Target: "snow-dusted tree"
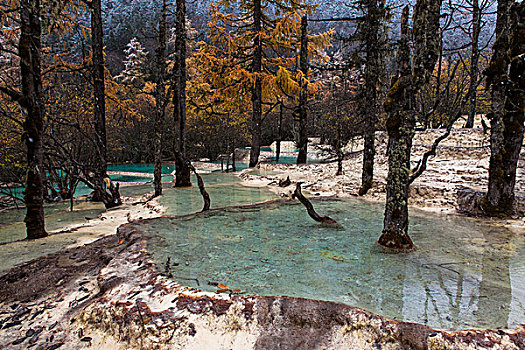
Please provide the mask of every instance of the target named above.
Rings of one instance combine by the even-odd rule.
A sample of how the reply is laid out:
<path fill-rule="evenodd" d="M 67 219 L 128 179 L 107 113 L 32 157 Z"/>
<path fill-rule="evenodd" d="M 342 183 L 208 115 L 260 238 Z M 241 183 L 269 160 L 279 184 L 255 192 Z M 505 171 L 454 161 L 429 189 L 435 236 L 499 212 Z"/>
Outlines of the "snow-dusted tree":
<path fill-rule="evenodd" d="M 127 49 L 125 50 L 126 58 L 124 62 L 125 67 L 123 71 L 115 78 L 120 82 L 126 84 L 131 84 L 135 86 L 140 86 L 144 84 L 145 76 L 145 65 L 148 53 L 137 38 L 135 37 L 130 40 L 127 46 Z"/>

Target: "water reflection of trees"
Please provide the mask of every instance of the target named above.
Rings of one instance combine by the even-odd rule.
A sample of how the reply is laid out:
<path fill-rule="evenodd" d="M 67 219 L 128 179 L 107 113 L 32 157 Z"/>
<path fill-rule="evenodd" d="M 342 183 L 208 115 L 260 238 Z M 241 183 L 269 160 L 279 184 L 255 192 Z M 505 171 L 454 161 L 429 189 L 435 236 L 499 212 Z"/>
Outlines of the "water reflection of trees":
<path fill-rule="evenodd" d="M 485 250 L 483 254 L 482 271 L 482 276 L 479 288 L 479 298 L 477 314 L 477 323 L 482 327 L 492 327 L 505 328 L 508 326 L 510 307 L 512 295 L 510 276 L 510 259 L 513 252 L 513 235 L 510 231 L 504 233 L 488 232 L 484 232 L 484 237 L 486 241 Z"/>
<path fill-rule="evenodd" d="M 486 328 L 507 328 L 509 321 L 509 314 L 512 295 L 509 263 L 512 250 L 507 248 L 514 246 L 511 242 L 513 235 L 509 232 L 505 233 L 489 231 L 483 231 L 484 243 L 479 262 L 459 262 L 428 264 L 422 264 L 417 269 L 417 278 L 420 282 L 425 292 L 425 296 L 423 315 L 426 322 L 443 328 L 456 328 L 465 325 Z M 433 275 L 433 279 L 428 278 L 429 273 Z"/>

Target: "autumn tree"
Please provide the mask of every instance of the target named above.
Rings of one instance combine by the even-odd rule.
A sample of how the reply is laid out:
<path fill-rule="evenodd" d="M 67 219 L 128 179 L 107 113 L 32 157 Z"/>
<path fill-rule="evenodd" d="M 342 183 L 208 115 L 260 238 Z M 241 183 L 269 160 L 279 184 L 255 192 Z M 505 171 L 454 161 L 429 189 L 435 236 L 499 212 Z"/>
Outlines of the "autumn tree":
<path fill-rule="evenodd" d="M 413 17 L 413 43 L 414 51 L 411 60 L 410 43 L 410 36 L 408 28 L 409 6 L 403 8 L 397 66 L 398 71 L 384 103 L 384 108 L 388 114 L 386 122 L 388 137 L 388 158 L 389 168 L 387 180 L 387 193 L 383 232 L 377 243 L 385 248 L 410 250 L 415 246 L 408 234 L 408 193 L 410 169 L 410 157 L 413 137 L 415 132 L 415 109 L 414 96 L 424 84 L 428 82 L 438 58 L 439 50 L 439 36 L 434 35 L 439 31 L 441 0 L 418 0 L 415 5 Z"/>
<path fill-rule="evenodd" d="M 485 73 L 491 92 L 492 104 L 489 116 L 491 127 L 491 154 L 490 158 L 488 192 L 482 204 L 482 209 L 486 214 L 495 216 L 506 215 L 512 215 L 515 211 L 515 196 L 514 191 L 516 179 L 516 171 L 524 135 L 525 84 L 523 74 L 525 67 L 523 58 L 525 54 L 525 3 L 508 0 L 498 0 L 496 32 L 496 40 L 492 49 L 492 57 L 488 68 Z"/>
<path fill-rule="evenodd" d="M 307 119 L 308 113 L 307 109 L 308 97 L 308 74 L 309 68 L 308 45 L 308 18 L 306 13 L 301 17 L 300 36 L 299 65 L 299 70 L 301 73 L 301 78 L 299 82 L 300 91 L 299 92 L 299 104 L 296 112 L 299 123 L 299 134 L 297 146 L 299 150 L 297 160 L 297 164 L 305 164 L 307 159 L 308 134 L 307 133 Z"/>
<path fill-rule="evenodd" d="M 238 78 L 237 86 L 241 89 L 247 88 L 251 102 L 251 120 L 250 124 L 251 144 L 249 167 L 254 167 L 259 160 L 261 141 L 261 134 L 264 110 L 275 106 L 276 100 L 273 89 L 275 88 L 275 75 L 280 67 L 290 66 L 294 61 L 280 54 L 290 49 L 289 37 L 292 21 L 287 21 L 293 13 L 306 7 L 302 1 L 280 0 L 243 0 L 238 3 L 238 14 L 226 14 L 221 12 L 218 6 L 211 6 L 212 17 L 210 37 L 215 44 L 221 47 L 224 55 L 229 57 L 228 67 Z M 217 3 L 226 8 L 230 7 L 234 2 L 230 0 L 222 0 Z"/>

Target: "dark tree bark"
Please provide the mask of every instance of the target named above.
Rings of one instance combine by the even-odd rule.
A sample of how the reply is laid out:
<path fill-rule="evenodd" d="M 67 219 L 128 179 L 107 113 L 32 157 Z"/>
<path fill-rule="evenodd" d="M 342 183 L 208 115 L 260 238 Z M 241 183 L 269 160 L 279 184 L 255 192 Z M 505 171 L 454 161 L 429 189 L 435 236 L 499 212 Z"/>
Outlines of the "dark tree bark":
<path fill-rule="evenodd" d="M 281 100 L 280 107 L 278 123 L 278 130 L 276 144 L 276 163 L 279 163 L 280 155 L 281 151 L 282 131 L 283 108 L 283 103 Z"/>
<path fill-rule="evenodd" d="M 107 146 L 105 113 L 105 75 L 103 29 L 101 0 L 94 0 L 87 3 L 91 11 L 92 60 L 93 64 L 92 76 L 93 80 L 94 94 L 93 109 L 94 107 L 94 118 L 96 154 L 93 184 L 94 186 L 93 201 L 102 201 L 106 208 L 111 208 L 122 204 L 119 192 L 119 186 L 112 183 L 107 174 Z"/>
<path fill-rule="evenodd" d="M 197 179 L 197 183 L 202 197 L 203 197 L 204 205 L 202 211 L 203 212 L 210 210 L 211 202 L 210 197 L 205 188 L 205 186 L 204 182 L 202 178 L 198 173 L 194 166 L 191 163 L 191 162 L 182 156 L 183 160 L 188 168 L 192 171 L 193 171 Z"/>
<path fill-rule="evenodd" d="M 281 187 L 289 187 L 287 186 L 291 185 L 291 181 L 288 175 L 287 178 L 284 180 L 280 179 L 278 183 L 278 186 Z"/>
<path fill-rule="evenodd" d="M 297 164 L 305 164 L 307 160 L 307 149 L 308 143 L 307 124 L 308 80 L 308 72 L 309 68 L 308 57 L 308 37 L 307 32 L 308 22 L 307 15 L 304 15 L 301 19 L 301 35 L 300 39 L 301 47 L 300 46 L 299 68 L 303 75 L 303 78 L 300 82 L 300 93 L 298 110 L 299 134 L 298 145 L 299 151 L 297 159 Z"/>
<path fill-rule="evenodd" d="M 187 50 L 186 45 L 187 36 L 186 29 L 186 0 L 177 0 L 176 28 L 175 55 L 175 77 L 173 102 L 174 108 L 174 122 L 175 142 L 174 146 L 176 174 L 175 177 L 175 187 L 187 187 L 191 186 L 190 169 L 184 160 L 186 156 L 186 83 L 187 79 L 186 64 L 186 54 Z"/>
<path fill-rule="evenodd" d="M 262 82 L 259 75 L 262 71 L 262 40 L 259 34 L 254 39 L 254 49 L 252 65 L 252 73 L 257 74 L 252 90 L 252 109 L 251 132 L 252 139 L 250 153 L 249 167 L 255 167 L 259 161 L 261 142 L 262 103 Z M 254 8 L 253 17 L 254 24 L 253 26 L 256 33 L 262 34 L 262 15 L 261 0 L 254 0 L 253 3 Z"/>
<path fill-rule="evenodd" d="M 92 200 L 96 201 L 104 201 L 106 196 L 105 183 L 104 179 L 107 177 L 107 156 L 105 114 L 105 97 L 104 64 L 103 47 L 104 49 L 101 0 L 94 0 L 89 3 L 91 11 L 91 27 L 92 45 L 93 67 L 92 73 L 94 90 L 94 114 L 95 140 L 97 151 L 95 174 L 94 184 L 95 189 Z"/>
<path fill-rule="evenodd" d="M 415 101 L 414 97 L 422 86 L 428 82 L 439 55 L 439 37 L 435 34 L 439 32 L 439 24 L 441 0 L 418 0 L 415 7 L 413 18 L 413 40 L 414 52 L 411 66 L 410 55 L 408 21 L 409 11 L 408 6 L 403 9 L 401 29 L 401 39 L 398 54 L 398 71 L 397 78 L 389 91 L 384 107 L 388 114 L 386 124 L 389 139 L 388 146 L 388 154 L 389 170 L 387 180 L 387 195 L 384 220 L 384 229 L 377 243 L 383 247 L 398 250 L 409 250 L 415 247 L 408 233 L 408 193 L 410 169 L 410 156 L 413 138 L 415 131 Z"/>
<path fill-rule="evenodd" d="M 291 198 L 296 198 L 305 206 L 310 217 L 316 221 L 324 225 L 333 226 L 339 226 L 339 224 L 333 219 L 327 216 L 322 216 L 317 213 L 314 208 L 311 202 L 302 194 L 301 188 L 301 184 L 300 182 L 296 184 L 296 188 Z"/>
<path fill-rule="evenodd" d="M 41 38 L 42 30 L 40 16 L 40 0 L 21 0 L 20 5 L 20 36 L 18 50 L 20 58 L 22 89 L 21 105 L 26 111 L 26 118 L 23 125 L 24 131 L 23 138 L 27 148 L 27 164 L 26 187 L 24 193 L 24 198 L 26 206 L 26 213 L 25 220 L 27 239 L 34 239 L 41 238 L 48 235 L 45 229 L 43 201 L 44 192 L 43 175 L 43 133 L 44 111 L 42 96 L 41 53 Z"/>
<path fill-rule="evenodd" d="M 235 151 L 236 147 L 235 142 L 232 142 L 232 171 L 235 172 L 237 171 L 236 166 L 236 153 Z"/>
<path fill-rule="evenodd" d="M 472 0 L 472 34 L 471 38 L 472 44 L 471 48 L 470 75 L 469 89 L 467 93 L 467 98 L 469 102 L 469 106 L 467 122 L 465 125 L 466 128 L 473 128 L 477 102 L 477 93 L 479 70 L 479 36 L 481 28 L 481 11 L 479 5 L 478 0 Z"/>
<path fill-rule="evenodd" d="M 344 155 L 343 148 L 344 146 L 342 140 L 342 129 L 341 131 L 342 126 L 338 122 L 337 129 L 337 142 L 336 146 L 337 168 L 336 176 L 344 175 L 343 170 L 343 165 Z"/>
<path fill-rule="evenodd" d="M 166 104 L 165 78 L 166 74 L 166 62 L 167 40 L 167 5 L 166 0 L 163 0 L 161 11 L 161 16 L 159 24 L 158 39 L 158 46 L 156 52 L 156 82 L 155 99 L 156 105 L 154 125 L 154 145 L 155 149 L 154 172 L 154 197 L 162 195 L 162 149 L 163 123 L 165 118 Z"/>
<path fill-rule="evenodd" d="M 375 149 L 375 135 L 378 111 L 377 90 L 379 83 L 379 39 L 380 21 L 384 10 L 382 1 L 374 0 L 365 0 L 364 4 L 367 10 L 367 13 L 364 26 L 364 33 L 366 50 L 365 83 L 365 99 L 362 105 L 363 115 L 365 115 L 363 164 L 362 172 L 361 187 L 359 191 L 359 195 L 365 195 L 372 186 L 373 182 Z"/>
<path fill-rule="evenodd" d="M 525 81 L 524 75 L 525 65 L 523 58 L 525 51 L 525 5 L 508 0 L 498 0 L 498 15 L 496 29 L 496 40 L 493 47 L 493 53 L 490 64 L 486 72 L 487 81 L 491 88 L 492 104 L 489 116 L 491 123 L 491 155 L 490 159 L 488 192 L 482 203 L 482 209 L 488 215 L 493 216 L 510 215 L 514 214 L 516 171 L 524 135 Z"/>

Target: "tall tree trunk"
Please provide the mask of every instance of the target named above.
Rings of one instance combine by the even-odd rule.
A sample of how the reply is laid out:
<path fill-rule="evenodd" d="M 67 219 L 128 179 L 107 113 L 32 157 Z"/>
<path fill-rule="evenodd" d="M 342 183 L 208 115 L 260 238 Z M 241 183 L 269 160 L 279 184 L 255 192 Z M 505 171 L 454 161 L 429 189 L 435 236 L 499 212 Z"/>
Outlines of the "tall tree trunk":
<path fill-rule="evenodd" d="M 105 114 L 105 80 L 104 82 L 103 30 L 101 4 L 101 0 L 94 0 L 90 3 L 91 13 L 91 25 L 92 45 L 93 67 L 94 101 L 94 113 L 95 141 L 97 149 L 97 153 L 95 175 L 95 192 L 93 196 L 93 200 L 98 201 L 104 201 L 106 197 L 105 182 L 104 180 L 107 176 L 107 162 Z"/>
<path fill-rule="evenodd" d="M 525 65 L 523 58 L 525 51 L 525 5 L 508 0 L 498 0 L 498 15 L 496 29 L 496 40 L 493 47 L 493 53 L 489 67 L 485 73 L 491 88 L 492 104 L 489 116 L 491 123 L 491 155 L 490 159 L 488 192 L 482 204 L 484 212 L 491 216 L 510 215 L 514 214 L 514 192 L 518 159 L 523 141 L 524 126 L 525 90 L 525 82 L 523 76 Z"/>
<path fill-rule="evenodd" d="M 375 147 L 375 135 L 377 120 L 378 109 L 377 102 L 377 89 L 379 82 L 379 37 L 381 10 L 382 4 L 378 4 L 378 0 L 366 0 L 365 4 L 367 12 L 365 27 L 366 60 L 365 73 L 365 99 L 362 108 L 365 116 L 364 141 L 364 146 L 362 172 L 361 187 L 359 191 L 359 195 L 365 195 L 372 186 L 373 182 Z"/>
<path fill-rule="evenodd" d="M 190 180 L 191 171 L 187 164 L 184 160 L 186 156 L 186 82 L 187 78 L 186 65 L 186 42 L 187 38 L 186 27 L 186 0 L 177 0 L 176 29 L 176 37 L 175 48 L 176 52 L 175 61 L 175 81 L 173 102 L 174 108 L 174 122 L 175 142 L 174 146 L 176 174 L 175 177 L 175 187 L 186 187 L 191 186 L 191 178 Z"/>
<path fill-rule="evenodd" d="M 297 164 L 305 164 L 307 160 L 307 148 L 308 144 L 307 125 L 308 79 L 308 38 L 307 31 L 308 21 L 306 13 L 301 19 L 301 37 L 300 58 L 299 67 L 303 77 L 300 83 L 300 96 L 298 109 L 299 131 L 299 140 L 298 145 L 299 151 L 297 160 Z"/>
<path fill-rule="evenodd" d="M 278 123 L 278 134 L 276 142 L 276 163 L 279 163 L 280 155 L 281 151 L 282 131 L 283 108 L 283 103 L 281 100 L 280 107 Z"/>
<path fill-rule="evenodd" d="M 478 0 L 472 0 L 472 35 L 471 39 L 472 43 L 471 51 L 470 72 L 470 79 L 467 95 L 469 106 L 467 122 L 465 126 L 467 128 L 473 128 L 476 111 L 479 68 L 479 36 L 481 28 L 481 11 L 479 5 Z"/>
<path fill-rule="evenodd" d="M 435 88 L 435 96 L 440 96 L 441 92 L 441 79 L 443 67 L 443 35 L 444 34 L 440 33 L 439 43 L 439 47 L 438 64 L 436 81 Z M 430 119 L 430 115 L 426 114 L 425 113 L 426 116 L 424 122 L 424 127 L 426 131 L 429 127 L 434 127 L 432 126 L 434 125 L 431 126 Z"/>
<path fill-rule="evenodd" d="M 162 195 L 162 149 L 163 123 L 165 118 L 166 102 L 165 80 L 166 70 L 166 59 L 167 27 L 167 5 L 166 0 L 163 0 L 161 11 L 161 16 L 159 24 L 158 39 L 158 45 L 156 55 L 156 89 L 155 93 L 156 107 L 154 125 L 154 139 L 155 154 L 154 167 L 154 197 Z"/>
<path fill-rule="evenodd" d="M 413 18 L 413 40 L 414 52 L 411 68 L 408 21 L 409 11 L 408 6 L 403 9 L 400 46 L 398 54 L 398 75 L 397 79 L 390 89 L 384 107 L 388 114 L 386 125 L 389 138 L 388 147 L 389 170 L 387 180 L 387 195 L 384 220 L 384 229 L 377 243 L 386 248 L 408 250 L 414 248 L 414 244 L 408 234 L 408 193 L 410 169 L 410 156 L 413 138 L 415 131 L 415 96 L 421 87 L 428 82 L 439 55 L 439 35 L 438 37 L 441 0 L 418 0 L 415 7 Z"/>
<path fill-rule="evenodd" d="M 21 31 L 18 50 L 20 59 L 23 101 L 22 105 L 26 110 L 27 115 L 24 124 L 24 139 L 27 149 L 27 164 L 26 187 L 24 193 L 26 208 L 26 214 L 25 218 L 27 239 L 35 239 L 48 236 L 45 230 L 43 200 L 44 192 L 43 175 L 43 136 L 44 112 L 42 98 L 41 55 L 41 41 L 40 0 L 22 0 L 20 4 L 20 27 Z"/>
<path fill-rule="evenodd" d="M 252 138 L 250 154 L 249 167 L 255 167 L 259 161 L 261 142 L 262 103 L 262 82 L 259 74 L 262 72 L 262 41 L 261 37 L 262 33 L 262 15 L 261 0 L 253 0 L 254 10 L 253 18 L 254 24 L 254 30 L 257 34 L 254 40 L 254 49 L 252 67 L 252 73 L 256 74 L 255 81 L 252 90 L 252 110 L 251 133 Z"/>
<path fill-rule="evenodd" d="M 341 130 L 342 126 L 338 121 L 337 130 L 337 140 L 336 147 L 337 165 L 337 169 L 336 176 L 344 175 L 343 174 L 343 164 L 344 154 L 343 149 L 344 145 L 342 143 L 342 134 Z"/>

